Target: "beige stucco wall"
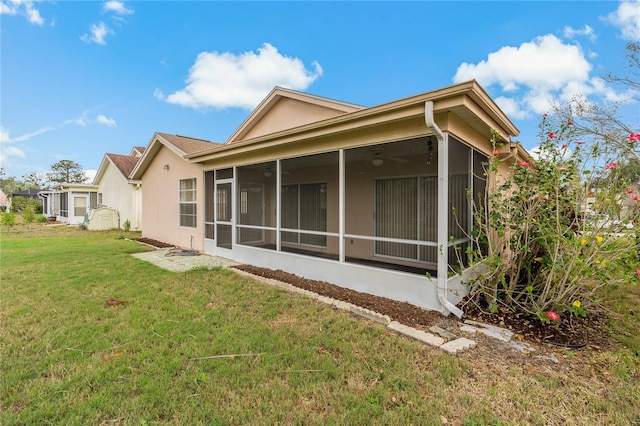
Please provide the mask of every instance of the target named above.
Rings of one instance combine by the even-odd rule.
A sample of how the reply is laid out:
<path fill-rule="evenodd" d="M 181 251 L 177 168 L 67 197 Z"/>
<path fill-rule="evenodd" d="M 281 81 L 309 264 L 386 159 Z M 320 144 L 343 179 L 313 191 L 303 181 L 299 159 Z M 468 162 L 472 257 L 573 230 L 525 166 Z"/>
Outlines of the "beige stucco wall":
<path fill-rule="evenodd" d="M 185 248 L 190 248 L 201 251 L 204 245 L 204 189 L 203 174 L 202 167 L 198 164 L 191 164 L 163 146 L 156 155 L 142 177 L 144 191 L 142 195 L 142 210 L 144 214 L 144 222 L 142 228 L 142 236 Z M 197 228 L 180 227 L 179 216 L 179 180 L 196 178 L 197 188 Z M 165 165 L 169 166 L 168 170 L 163 169 Z"/>
<path fill-rule="evenodd" d="M 120 217 L 119 224 L 121 228 L 126 220 L 131 221 L 131 230 L 137 230 L 141 229 L 141 199 L 140 195 L 141 189 L 134 185 L 127 182 L 118 169 L 109 162 L 106 168 L 103 176 L 98 185 L 98 192 L 102 194 L 102 204 L 118 211 Z"/>
<path fill-rule="evenodd" d="M 255 124 L 251 129 L 242 139 L 248 139 L 276 132 L 277 131 L 295 127 L 329 118 L 344 113 L 326 107 L 288 98 L 282 98 L 274 105 L 273 105 L 266 116 Z"/>

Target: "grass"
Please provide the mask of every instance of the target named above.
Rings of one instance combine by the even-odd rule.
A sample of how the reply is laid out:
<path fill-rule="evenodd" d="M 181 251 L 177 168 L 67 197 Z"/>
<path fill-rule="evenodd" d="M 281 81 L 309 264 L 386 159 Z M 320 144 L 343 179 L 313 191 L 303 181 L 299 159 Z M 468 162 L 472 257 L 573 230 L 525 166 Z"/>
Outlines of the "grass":
<path fill-rule="evenodd" d="M 557 354 L 571 366 L 587 361 L 590 368 L 567 373 L 566 367 L 530 371 L 518 364 L 506 367 L 497 360 L 505 354 L 493 353 L 493 360 L 473 351 L 458 358 L 391 333 L 383 327 L 356 318 L 323 304 L 267 286 L 228 270 L 195 270 L 184 273 L 168 272 L 129 255 L 147 249 L 123 237 L 128 233 L 80 231 L 65 227 L 35 229 L 1 232 L 0 322 L 1 424 L 112 424 L 135 425 L 168 424 L 441 424 L 441 416 L 456 424 L 640 424 L 640 361 L 637 310 L 640 294 L 637 283 L 611 296 L 620 317 L 613 330 L 621 344 L 612 350 Z M 110 296 L 128 303 L 110 307 L 104 302 Z"/>

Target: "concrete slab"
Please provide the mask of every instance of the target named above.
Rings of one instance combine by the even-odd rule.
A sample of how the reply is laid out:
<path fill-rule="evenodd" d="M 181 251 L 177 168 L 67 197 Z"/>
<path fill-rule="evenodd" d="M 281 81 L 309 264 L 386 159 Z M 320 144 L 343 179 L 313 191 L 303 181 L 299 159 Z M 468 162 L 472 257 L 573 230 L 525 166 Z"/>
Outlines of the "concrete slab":
<path fill-rule="evenodd" d="M 422 342 L 428 344 L 432 346 L 440 347 L 444 343 L 444 339 L 440 337 L 433 334 L 404 325 L 396 321 L 391 321 L 387 327 L 391 330 Z"/>
<path fill-rule="evenodd" d="M 456 339 L 458 336 L 453 333 L 449 332 L 449 331 L 437 326 L 432 326 L 428 328 L 431 332 L 436 334 L 448 341 Z"/>
<path fill-rule="evenodd" d="M 462 337 L 461 338 L 455 339 L 441 345 L 440 348 L 448 353 L 455 355 L 458 353 L 474 348 L 476 345 L 476 341 Z"/>
<path fill-rule="evenodd" d="M 488 336 L 504 342 L 506 343 L 510 341 L 513 335 L 513 332 L 507 329 L 486 324 L 470 320 L 464 320 L 465 324 L 467 324 L 477 328 L 479 332 Z"/>
<path fill-rule="evenodd" d="M 235 262 L 225 259 L 205 254 L 199 254 L 195 256 L 189 256 L 173 255 L 176 249 L 160 249 L 147 252 L 137 253 L 131 254 L 137 258 L 152 263 L 157 266 L 175 272 L 182 272 L 197 268 L 203 267 L 208 269 L 223 268 L 238 265 Z"/>

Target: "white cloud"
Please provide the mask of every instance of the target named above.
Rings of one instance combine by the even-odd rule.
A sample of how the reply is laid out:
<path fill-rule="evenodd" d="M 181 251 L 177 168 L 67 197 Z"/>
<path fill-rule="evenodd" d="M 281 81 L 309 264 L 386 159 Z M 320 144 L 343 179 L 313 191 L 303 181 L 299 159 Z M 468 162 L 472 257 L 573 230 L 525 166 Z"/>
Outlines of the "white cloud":
<path fill-rule="evenodd" d="M 4 128 L 5 127 L 0 126 L 0 143 L 7 143 L 11 141 L 9 132 Z"/>
<path fill-rule="evenodd" d="M 110 0 L 103 4 L 103 13 L 112 12 L 118 15 L 129 15 L 134 13 L 134 10 L 126 8 L 123 2 L 114 0 Z"/>
<path fill-rule="evenodd" d="M 187 86 L 183 89 L 164 97 L 161 90 L 156 89 L 153 95 L 167 102 L 193 108 L 205 108 L 209 107 L 220 108 L 239 107 L 249 109 L 254 108 L 275 85 L 296 90 L 304 90 L 322 74 L 323 70 L 317 62 L 312 63 L 314 70 L 308 70 L 300 59 L 283 55 L 272 44 L 266 43 L 257 52 L 249 51 L 237 55 L 227 52 L 203 52 L 198 55 L 186 81 Z"/>
<path fill-rule="evenodd" d="M 603 18 L 603 20 L 612 24 L 620 29 L 622 38 L 631 41 L 640 41 L 640 1 L 622 1 L 616 10 Z"/>
<path fill-rule="evenodd" d="M 116 122 L 113 118 L 109 118 L 103 115 L 98 115 L 97 117 L 97 121 L 98 123 L 112 127 L 114 127 L 116 126 Z"/>
<path fill-rule="evenodd" d="M 586 25 L 581 29 L 575 29 L 569 26 L 565 26 L 563 33 L 564 38 L 572 39 L 578 36 L 582 36 L 586 37 L 591 41 L 595 41 L 597 37 L 592 27 Z"/>
<path fill-rule="evenodd" d="M 113 35 L 114 33 L 107 25 L 102 22 L 97 23 L 99 24 L 92 24 L 90 28 L 91 35 L 85 33 L 81 36 L 81 40 L 89 43 L 92 42 L 97 44 L 106 45 L 105 37 L 110 34 Z"/>
<path fill-rule="evenodd" d="M 85 182 L 92 182 L 94 179 L 97 173 L 97 170 L 84 170 L 85 178 L 86 176 Z"/>
<path fill-rule="evenodd" d="M 33 132 L 27 133 L 14 138 L 11 137 L 9 131 L 2 127 L 0 131 L 0 142 L 5 143 L 9 143 L 24 142 L 29 140 L 36 136 L 41 134 L 46 133 L 55 129 L 55 127 L 49 126 L 48 127 L 44 127 Z"/>
<path fill-rule="evenodd" d="M 454 83 L 475 79 L 484 87 L 499 86 L 502 95 L 495 98 L 496 102 L 513 118 L 522 119 L 547 112 L 553 100 L 570 101 L 576 94 L 595 95 L 611 100 L 618 95 L 600 79 L 590 76 L 592 66 L 579 45 L 564 43 L 555 36 L 548 34 L 516 47 L 506 46 L 488 55 L 487 59 L 476 64 L 464 63 L 460 65 L 454 77 Z"/>
<path fill-rule="evenodd" d="M 0 15 L 4 14 L 12 16 L 20 15 L 21 16 L 25 16 L 30 23 L 38 25 L 43 25 L 44 21 L 38 9 L 37 10 L 32 1 L 14 0 L 0 0 Z"/>
<path fill-rule="evenodd" d="M 6 146 L 4 143 L 0 148 L 0 163 L 5 165 L 9 162 L 11 157 L 25 158 L 26 154 L 20 148 L 13 146 Z"/>

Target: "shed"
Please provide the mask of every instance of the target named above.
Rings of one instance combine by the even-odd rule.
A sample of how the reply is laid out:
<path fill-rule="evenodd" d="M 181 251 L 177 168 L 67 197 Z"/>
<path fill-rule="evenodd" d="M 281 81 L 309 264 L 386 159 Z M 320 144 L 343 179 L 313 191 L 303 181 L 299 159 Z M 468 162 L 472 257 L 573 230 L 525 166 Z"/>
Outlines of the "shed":
<path fill-rule="evenodd" d="M 100 207 L 92 210 L 89 215 L 88 224 L 88 230 L 102 230 L 119 229 L 119 214 L 117 210 L 111 208 L 105 207 Z"/>

